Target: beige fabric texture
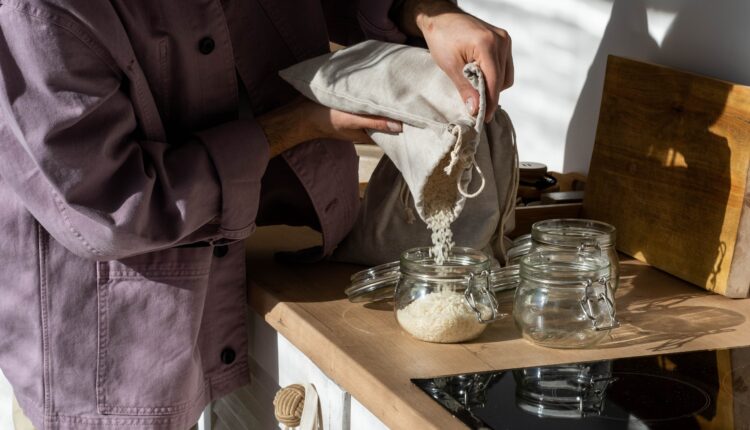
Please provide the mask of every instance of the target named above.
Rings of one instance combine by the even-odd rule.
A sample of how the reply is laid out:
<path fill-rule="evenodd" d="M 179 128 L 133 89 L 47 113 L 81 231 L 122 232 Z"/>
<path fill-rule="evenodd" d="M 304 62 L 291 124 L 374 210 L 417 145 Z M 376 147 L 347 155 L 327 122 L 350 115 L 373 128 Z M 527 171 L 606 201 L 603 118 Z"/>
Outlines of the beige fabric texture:
<path fill-rule="evenodd" d="M 307 97 L 329 107 L 348 112 L 381 116 L 403 121 L 403 133 L 371 132 L 371 137 L 386 154 L 376 168 L 370 180 L 358 219 L 353 229 L 333 255 L 335 260 L 372 265 L 396 260 L 404 249 L 431 245 L 430 233 L 425 224 L 425 191 L 428 181 L 445 181 L 447 166 L 454 165 L 450 176 L 459 179 L 451 194 L 455 195 L 454 212 L 458 218 L 451 224 L 456 245 L 481 249 L 503 261 L 505 254 L 503 234 L 512 229 L 517 181 L 517 152 L 512 124 L 506 113 L 499 108 L 490 125 L 474 119 L 468 112 L 455 86 L 424 49 L 375 41 L 367 41 L 342 50 L 305 61 L 280 72 L 281 76 Z M 481 95 L 479 118 L 483 117 L 486 106 L 483 76 L 477 64 L 468 64 L 463 72 Z M 464 197 L 479 189 L 484 189 L 476 198 Z M 464 192 L 456 192 L 459 186 Z"/>

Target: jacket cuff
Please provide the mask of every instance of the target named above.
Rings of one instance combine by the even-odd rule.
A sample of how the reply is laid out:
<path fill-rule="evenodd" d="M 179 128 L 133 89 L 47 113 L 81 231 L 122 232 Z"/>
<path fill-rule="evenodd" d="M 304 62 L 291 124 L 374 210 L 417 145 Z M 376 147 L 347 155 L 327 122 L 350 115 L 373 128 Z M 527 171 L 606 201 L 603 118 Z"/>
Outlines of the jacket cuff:
<path fill-rule="evenodd" d="M 260 126 L 254 120 L 244 119 L 229 122 L 195 133 L 207 150 L 217 172 L 221 188 L 221 215 L 218 221 L 220 225 L 219 233 L 224 238 L 232 240 L 244 239 L 254 232 L 260 197 L 261 181 L 269 160 L 269 144 Z"/>

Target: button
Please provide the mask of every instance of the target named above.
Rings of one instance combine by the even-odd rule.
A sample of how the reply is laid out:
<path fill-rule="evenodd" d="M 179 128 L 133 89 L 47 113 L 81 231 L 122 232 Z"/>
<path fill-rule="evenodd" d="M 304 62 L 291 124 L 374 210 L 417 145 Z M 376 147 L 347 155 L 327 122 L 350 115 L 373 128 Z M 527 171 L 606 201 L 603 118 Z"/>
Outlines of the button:
<path fill-rule="evenodd" d="M 220 358 L 222 363 L 228 365 L 234 362 L 236 355 L 235 351 L 231 348 L 226 348 L 221 351 L 221 353 Z"/>
<path fill-rule="evenodd" d="M 214 49 L 215 48 L 215 44 L 214 40 L 210 37 L 203 37 L 199 42 L 199 50 L 202 54 L 207 55 L 211 53 Z"/>
<path fill-rule="evenodd" d="M 228 252 L 228 246 L 226 245 L 218 245 L 220 246 L 215 246 L 213 250 L 213 255 L 218 258 L 224 257 Z"/>

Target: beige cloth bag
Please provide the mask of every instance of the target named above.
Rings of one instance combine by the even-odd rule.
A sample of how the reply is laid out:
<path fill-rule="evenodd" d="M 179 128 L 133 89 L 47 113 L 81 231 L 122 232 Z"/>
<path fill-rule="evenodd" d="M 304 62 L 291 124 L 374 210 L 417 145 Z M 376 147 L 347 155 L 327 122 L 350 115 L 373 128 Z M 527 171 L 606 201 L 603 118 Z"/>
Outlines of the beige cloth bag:
<path fill-rule="evenodd" d="M 389 117 L 403 122 L 403 133 L 371 132 L 371 137 L 386 153 L 371 177 L 359 216 L 351 232 L 333 254 L 335 260 L 371 265 L 397 260 L 404 249 L 431 245 L 431 233 L 425 223 L 441 203 L 447 202 L 454 218 L 451 228 L 456 245 L 481 249 L 503 261 L 505 257 L 504 233 L 512 229 L 517 181 L 517 150 L 512 124 L 505 111 L 499 110 L 488 125 L 470 116 L 453 84 L 424 49 L 375 41 L 368 41 L 345 49 L 309 60 L 282 71 L 280 75 L 307 97 L 329 107 L 348 112 Z M 484 80 L 479 67 L 472 63 L 465 66 L 464 73 L 480 95 L 478 118 L 483 118 L 486 107 Z"/>

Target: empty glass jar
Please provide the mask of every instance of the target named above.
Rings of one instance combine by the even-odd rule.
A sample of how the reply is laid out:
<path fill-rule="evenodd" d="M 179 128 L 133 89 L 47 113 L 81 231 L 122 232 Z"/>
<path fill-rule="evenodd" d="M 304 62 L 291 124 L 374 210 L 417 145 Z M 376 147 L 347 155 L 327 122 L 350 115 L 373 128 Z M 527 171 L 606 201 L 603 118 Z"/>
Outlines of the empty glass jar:
<path fill-rule="evenodd" d="M 508 253 L 509 264 L 517 264 L 527 254 L 536 250 L 546 249 L 569 250 L 573 251 L 581 247 L 599 251 L 610 261 L 610 281 L 615 292 L 619 284 L 619 261 L 616 249 L 616 230 L 614 226 L 603 222 L 585 219 L 551 219 L 533 223 L 531 234 L 520 237 L 514 241 L 512 246 Z"/>
<path fill-rule="evenodd" d="M 470 340 L 480 335 L 489 323 L 499 318 L 496 299 L 489 289 L 490 273 L 490 260 L 484 253 L 468 248 L 454 247 L 442 265 L 436 264 L 427 247 L 410 249 L 403 253 L 400 260 L 400 276 L 394 295 L 394 307 L 397 321 L 402 328 L 414 337 L 424 341 L 442 343 L 452 343 Z"/>
<path fill-rule="evenodd" d="M 522 259 L 520 265 L 520 283 L 515 292 L 513 311 L 514 319 L 524 338 L 543 346 L 558 348 L 579 348 L 591 346 L 604 338 L 610 330 L 617 326 L 614 298 L 610 278 L 610 261 L 598 251 L 579 250 L 575 251 L 544 249 L 530 253 Z"/>

